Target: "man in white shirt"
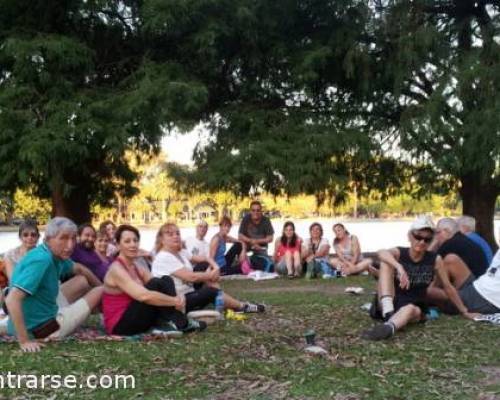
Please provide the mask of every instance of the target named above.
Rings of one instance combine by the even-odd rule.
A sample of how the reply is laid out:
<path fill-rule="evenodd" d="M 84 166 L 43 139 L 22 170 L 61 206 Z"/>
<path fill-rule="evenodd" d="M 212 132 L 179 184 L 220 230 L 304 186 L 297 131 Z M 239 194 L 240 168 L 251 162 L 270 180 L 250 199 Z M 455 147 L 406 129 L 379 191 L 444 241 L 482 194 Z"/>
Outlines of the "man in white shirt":
<path fill-rule="evenodd" d="M 200 220 L 196 226 L 196 237 L 188 237 L 185 241 L 185 246 L 188 257 L 189 260 L 196 270 L 198 270 L 197 266 L 201 266 L 204 270 L 208 267 L 209 245 L 205 238 L 208 231 L 208 225 L 206 221 Z"/>

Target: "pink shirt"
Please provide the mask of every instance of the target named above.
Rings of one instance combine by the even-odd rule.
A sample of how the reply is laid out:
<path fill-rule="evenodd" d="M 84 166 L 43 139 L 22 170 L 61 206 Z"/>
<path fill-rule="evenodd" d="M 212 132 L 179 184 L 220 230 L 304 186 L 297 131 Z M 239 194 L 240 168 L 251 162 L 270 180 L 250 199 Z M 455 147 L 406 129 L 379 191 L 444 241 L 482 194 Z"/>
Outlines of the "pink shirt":
<path fill-rule="evenodd" d="M 132 301 L 133 300 L 128 294 L 124 293 L 117 294 L 103 293 L 102 302 L 102 306 L 104 319 L 104 323 L 105 329 L 107 334 L 111 335 L 115 326 L 120 320 Z"/>
<path fill-rule="evenodd" d="M 297 238 L 295 245 L 296 246 L 284 245 L 281 241 L 278 248 L 277 253 L 278 258 L 280 258 L 287 252 L 292 252 L 292 253 L 297 251 L 300 252 L 301 248 L 301 240 Z"/>

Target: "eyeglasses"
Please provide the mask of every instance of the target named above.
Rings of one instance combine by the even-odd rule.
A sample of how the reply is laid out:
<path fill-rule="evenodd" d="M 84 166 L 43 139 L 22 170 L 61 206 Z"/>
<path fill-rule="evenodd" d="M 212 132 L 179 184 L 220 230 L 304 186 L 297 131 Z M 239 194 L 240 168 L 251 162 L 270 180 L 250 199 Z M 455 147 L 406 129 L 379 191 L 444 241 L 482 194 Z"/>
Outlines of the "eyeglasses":
<path fill-rule="evenodd" d="M 433 238 L 433 236 L 422 236 L 413 232 L 412 231 L 412 235 L 416 241 L 422 241 L 427 244 L 429 244 L 432 242 Z"/>
<path fill-rule="evenodd" d="M 260 213 L 262 211 L 259 207 L 259 209 L 251 209 L 251 212 Z"/>
<path fill-rule="evenodd" d="M 36 238 L 40 235 L 36 232 L 23 232 L 22 235 L 22 237 L 29 237 Z"/>

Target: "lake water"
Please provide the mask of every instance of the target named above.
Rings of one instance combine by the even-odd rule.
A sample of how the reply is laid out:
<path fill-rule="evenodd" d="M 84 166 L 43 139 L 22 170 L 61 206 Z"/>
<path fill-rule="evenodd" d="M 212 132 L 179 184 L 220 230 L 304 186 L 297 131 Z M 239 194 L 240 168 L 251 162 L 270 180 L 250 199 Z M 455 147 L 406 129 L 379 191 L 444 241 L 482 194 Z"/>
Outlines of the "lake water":
<path fill-rule="evenodd" d="M 398 221 L 376 220 L 373 221 L 353 221 L 343 222 L 349 232 L 356 235 L 360 240 L 362 251 L 375 251 L 382 248 L 386 248 L 408 244 L 406 235 L 412 220 Z M 311 223 L 316 221 L 322 224 L 324 231 L 324 235 L 331 245 L 334 236 L 332 230 L 332 225 L 338 221 L 330 219 L 304 219 L 295 221 L 296 231 L 301 238 L 306 238 L 309 234 L 308 230 Z M 17 232 L 0 232 L 0 254 L 18 245 L 19 243 Z M 141 228 L 141 248 L 149 250 L 153 248 L 157 229 L 155 228 Z M 281 234 L 283 225 L 287 221 L 281 220 L 273 220 L 272 222 L 275 232 L 275 238 Z M 195 227 L 183 227 L 181 230 L 181 235 L 183 239 L 195 235 Z M 208 241 L 218 230 L 218 226 L 210 226 L 206 237 Z M 499 241 L 500 218 L 495 221 L 495 236 Z M 233 225 L 230 235 L 237 237 L 238 225 Z M 273 245 L 270 245 L 270 253 L 273 249 Z"/>

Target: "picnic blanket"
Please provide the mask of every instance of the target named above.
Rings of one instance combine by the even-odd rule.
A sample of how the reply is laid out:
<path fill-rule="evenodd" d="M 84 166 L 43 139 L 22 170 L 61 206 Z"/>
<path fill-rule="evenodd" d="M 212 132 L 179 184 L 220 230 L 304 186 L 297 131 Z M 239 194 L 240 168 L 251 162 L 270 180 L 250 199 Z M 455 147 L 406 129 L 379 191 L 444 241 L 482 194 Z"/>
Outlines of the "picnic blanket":
<path fill-rule="evenodd" d="M 47 342 L 82 342 L 105 341 L 142 341 L 147 342 L 164 340 L 166 336 L 148 333 L 129 336 L 107 335 L 102 329 L 93 327 L 84 327 L 78 329 L 74 334 L 62 339 L 47 339 L 42 341 Z M 0 343 L 12 343 L 16 342 L 16 338 L 5 334 L 0 336 Z"/>

